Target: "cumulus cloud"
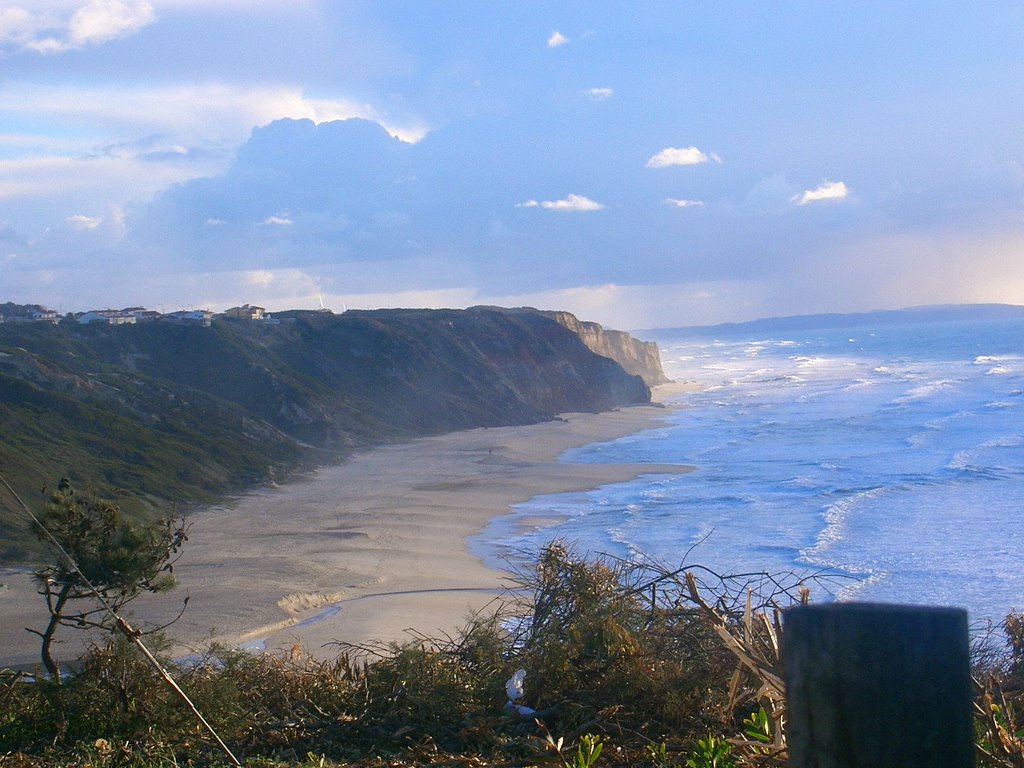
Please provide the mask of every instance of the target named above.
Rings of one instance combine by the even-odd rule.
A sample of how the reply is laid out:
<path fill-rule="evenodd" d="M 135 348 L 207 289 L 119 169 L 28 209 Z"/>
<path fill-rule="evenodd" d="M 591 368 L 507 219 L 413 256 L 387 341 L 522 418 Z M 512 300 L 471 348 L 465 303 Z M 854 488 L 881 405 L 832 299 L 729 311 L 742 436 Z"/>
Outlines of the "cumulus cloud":
<path fill-rule="evenodd" d="M 534 208 L 539 207 L 544 209 L 565 212 L 584 212 L 595 211 L 603 209 L 604 205 L 585 196 L 574 194 L 570 194 L 564 199 L 552 201 L 539 201 L 532 199 L 520 203 L 515 207 L 526 208 Z"/>
<path fill-rule="evenodd" d="M 684 166 L 701 164 L 713 161 L 720 164 L 721 160 L 715 153 L 706 154 L 694 146 L 683 148 L 668 147 L 661 150 L 647 161 L 645 168 L 661 168 L 675 166 Z"/>
<path fill-rule="evenodd" d="M 612 97 L 614 93 L 613 88 L 601 87 L 597 87 L 593 88 L 587 89 L 582 92 L 590 99 L 594 101 L 602 101 Z"/>
<path fill-rule="evenodd" d="M 54 54 L 100 44 L 133 34 L 154 21 L 156 17 L 152 4 L 146 0 L 92 0 L 88 2 L 66 2 L 37 4 L 30 10 L 22 6 L 10 6 L 0 10 L 0 46 L 14 47 L 46 54 Z"/>
<path fill-rule="evenodd" d="M 81 214 L 76 214 L 66 218 L 66 222 L 72 227 L 77 230 L 83 231 L 96 229 L 102 222 L 102 218 L 96 217 L 91 217 Z"/>
<path fill-rule="evenodd" d="M 549 37 L 547 41 L 547 47 L 554 48 L 564 45 L 569 42 L 568 38 L 558 31 L 556 29 Z"/>
<path fill-rule="evenodd" d="M 798 205 L 804 205 L 813 202 L 845 199 L 849 194 L 849 190 L 843 181 L 835 182 L 826 180 L 816 188 L 812 190 L 806 190 L 800 194 L 796 195 L 791 198 L 792 202 Z"/>
<path fill-rule="evenodd" d="M 435 299 L 451 307 L 456 296 L 436 291 L 474 289 L 465 301 L 482 304 L 493 293 L 523 295 L 580 279 L 566 268 L 570 259 L 586 259 L 586 279 L 599 288 L 628 282 L 640 272 L 651 282 L 677 282 L 678 243 L 685 239 L 700 256 L 685 261 L 686 278 L 711 281 L 723 277 L 720 254 L 755 250 L 750 245 L 772 235 L 723 232 L 698 204 L 706 199 L 695 190 L 665 188 L 659 173 L 643 174 L 614 201 L 597 200 L 616 187 L 597 177 L 581 185 L 572 166 L 553 174 L 549 159 L 564 156 L 570 136 L 543 158 L 526 157 L 512 165 L 496 161 L 508 136 L 496 130 L 468 145 L 464 131 L 440 129 L 415 145 L 396 140 L 380 126 L 363 119 L 321 124 L 286 119 L 255 130 L 223 172 L 173 186 L 149 203 L 131 204 L 124 240 L 117 245 L 107 212 L 87 190 L 72 201 L 62 200 L 50 240 L 21 224 L 21 216 L 3 200 L 5 219 L 19 222 L 17 236 L 35 245 L 0 247 L 0 251 L 24 253 L 18 275 L 67 263 L 67 292 L 74 293 L 73 270 L 83 263 L 116 278 L 120 292 L 143 298 L 135 289 L 147 281 L 160 284 L 150 294 L 169 304 L 192 291 L 187 303 L 241 304 L 318 306 L 318 291 L 336 308 L 335 295 L 354 306 L 356 294 L 373 295 L 374 302 L 395 301 L 420 305 Z M 608 319 L 619 304 L 601 288 L 575 298 L 594 320 Z M 76 231 L 64 220 L 71 213 L 104 217 L 94 231 Z M 624 253 L 641 233 L 654 233 L 628 262 L 604 254 Z M 646 309 L 643 316 L 613 315 L 638 327 L 652 327 L 655 316 Z M 753 258 L 742 264 L 750 280 L 772 271 Z M 786 209 L 801 186 L 788 185 L 772 197 Z M 41 168 L 20 168 L 19 183 L 44 177 Z M 664 317 L 681 312 L 678 301 L 666 299 Z M 548 307 L 568 302 L 570 295 L 549 295 Z M 163 171 L 165 163 L 146 163 L 140 170 Z M 454 158 L 471 172 L 451 174 Z M 0 191 L 8 179 L 0 159 Z M 788 251 L 790 243 L 782 237 L 776 251 Z M 87 253 L 90 259 L 68 260 L 70 255 Z M 317 281 L 302 279 L 299 272 L 317 276 Z M 416 176 L 420 183 L 396 183 Z M 684 190 L 694 198 L 673 197 Z M 113 289 L 97 282 L 96 291 Z"/>

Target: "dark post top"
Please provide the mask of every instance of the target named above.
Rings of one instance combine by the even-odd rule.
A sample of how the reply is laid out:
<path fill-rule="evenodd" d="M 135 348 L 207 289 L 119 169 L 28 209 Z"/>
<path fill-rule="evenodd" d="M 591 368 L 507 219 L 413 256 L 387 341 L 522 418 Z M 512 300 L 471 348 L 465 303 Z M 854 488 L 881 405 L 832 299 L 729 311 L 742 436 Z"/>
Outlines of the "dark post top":
<path fill-rule="evenodd" d="M 969 657 L 966 610 L 952 608 L 856 603 L 797 606 L 784 611 L 783 662 L 786 683 L 790 764 L 793 768 L 965 768 L 975 765 Z"/>

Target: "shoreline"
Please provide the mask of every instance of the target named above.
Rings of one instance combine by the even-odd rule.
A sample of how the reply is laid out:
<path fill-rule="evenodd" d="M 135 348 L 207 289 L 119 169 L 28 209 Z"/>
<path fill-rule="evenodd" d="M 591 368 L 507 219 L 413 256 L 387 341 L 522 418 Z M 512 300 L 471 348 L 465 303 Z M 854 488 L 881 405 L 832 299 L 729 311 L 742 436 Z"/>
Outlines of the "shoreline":
<path fill-rule="evenodd" d="M 200 651 L 211 642 L 278 652 L 301 651 L 325 660 L 338 655 L 336 641 L 355 646 L 454 634 L 474 612 L 500 596 L 507 585 L 509 573 L 485 565 L 468 547 L 468 539 L 483 532 L 492 518 L 508 515 L 514 505 L 538 496 L 585 491 L 647 475 L 684 473 L 692 468 L 679 465 L 558 464 L 558 458 L 568 449 L 619 438 L 658 426 L 672 411 L 660 401 L 688 385 L 665 385 L 654 390 L 653 404 L 596 414 L 566 414 L 559 420 L 524 426 L 475 429 L 375 448 L 280 487 L 257 490 L 189 516 L 190 538 L 175 569 L 179 587 L 165 595 L 141 597 L 130 606 L 133 624 L 161 624 L 175 617 L 186 594 L 191 598 L 182 619 L 167 628 L 177 657 Z M 10 618 L 0 630 L 0 667 L 32 667 L 38 658 L 38 640 L 21 627 L 41 625 L 46 612 L 27 577 L 4 578 L 10 589 L 0 594 L 0 611 Z M 71 641 L 57 650 L 59 659 L 75 657 L 76 632 L 66 628 L 58 636 Z"/>

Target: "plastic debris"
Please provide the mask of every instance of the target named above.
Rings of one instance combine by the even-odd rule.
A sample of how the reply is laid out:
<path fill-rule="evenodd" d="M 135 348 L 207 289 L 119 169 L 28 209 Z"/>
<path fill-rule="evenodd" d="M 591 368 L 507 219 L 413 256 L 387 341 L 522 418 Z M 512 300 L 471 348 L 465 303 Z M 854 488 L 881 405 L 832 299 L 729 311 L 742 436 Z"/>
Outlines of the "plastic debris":
<path fill-rule="evenodd" d="M 518 699 L 522 698 L 524 694 L 524 689 L 523 684 L 527 672 L 523 669 L 519 669 L 514 674 L 506 683 L 506 690 L 509 700 L 506 705 L 506 710 L 521 716 L 526 716 L 534 714 L 535 710 L 525 705 L 516 703 Z"/>

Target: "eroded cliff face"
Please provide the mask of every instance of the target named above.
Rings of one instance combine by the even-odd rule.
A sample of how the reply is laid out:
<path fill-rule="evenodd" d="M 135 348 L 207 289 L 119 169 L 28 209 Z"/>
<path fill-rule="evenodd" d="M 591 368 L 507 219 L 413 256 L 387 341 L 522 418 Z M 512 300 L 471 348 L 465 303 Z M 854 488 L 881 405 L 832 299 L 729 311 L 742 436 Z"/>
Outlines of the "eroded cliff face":
<path fill-rule="evenodd" d="M 128 513 L 162 507 L 167 502 L 205 502 L 226 492 L 273 481 L 303 466 L 334 461 L 356 449 L 384 442 L 467 428 L 535 423 L 565 412 L 598 411 L 649 402 L 650 392 L 642 377 L 625 371 L 611 353 L 616 343 L 608 340 L 605 352 L 596 353 L 581 334 L 553 318 L 532 310 L 470 309 L 278 313 L 279 325 L 218 318 L 209 328 L 160 322 L 121 326 L 26 324 L 0 324 L 0 463 L 11 483 L 27 497 L 63 476 L 117 501 Z M 19 543 L 32 542 L 30 531 L 6 529 L 0 497 L 0 561 L 24 555 Z"/>
<path fill-rule="evenodd" d="M 634 338 L 626 332 L 604 328 L 596 322 L 581 321 L 569 312 L 559 311 L 544 311 L 543 314 L 576 333 L 588 348 L 597 354 L 614 360 L 628 373 L 641 376 L 646 384 L 650 387 L 671 382 L 663 371 L 659 350 L 656 343 L 642 341 Z"/>

